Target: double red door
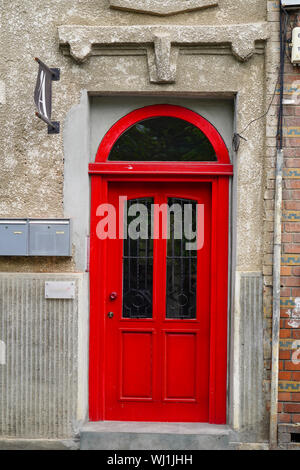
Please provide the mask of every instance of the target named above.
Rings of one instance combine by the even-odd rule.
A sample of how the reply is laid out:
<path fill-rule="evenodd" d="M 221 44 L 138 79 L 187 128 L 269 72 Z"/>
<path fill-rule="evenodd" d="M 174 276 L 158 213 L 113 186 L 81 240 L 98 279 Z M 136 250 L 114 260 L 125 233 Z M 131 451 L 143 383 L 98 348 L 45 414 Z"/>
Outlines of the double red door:
<path fill-rule="evenodd" d="M 116 223 L 106 243 L 106 261 L 103 274 L 106 278 L 103 309 L 105 334 L 104 373 L 104 406 L 103 419 L 108 420 L 174 421 L 209 422 L 209 405 L 211 365 L 211 331 L 210 327 L 211 309 L 212 211 L 212 182 L 143 183 L 127 182 L 108 182 L 107 202 L 114 208 L 111 215 L 115 216 Z"/>

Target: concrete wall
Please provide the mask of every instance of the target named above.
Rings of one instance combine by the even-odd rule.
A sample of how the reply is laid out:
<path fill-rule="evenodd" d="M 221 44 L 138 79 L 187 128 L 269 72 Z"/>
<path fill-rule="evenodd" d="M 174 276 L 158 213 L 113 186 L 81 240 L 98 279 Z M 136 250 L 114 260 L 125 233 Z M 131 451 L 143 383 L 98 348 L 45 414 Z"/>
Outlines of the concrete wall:
<path fill-rule="evenodd" d="M 261 273 L 242 273 L 239 280 L 240 298 L 240 321 L 239 342 L 240 346 L 239 355 L 239 381 L 240 399 L 239 422 L 239 428 L 241 432 L 245 431 L 257 439 L 259 435 L 262 437 L 266 435 L 268 427 L 265 398 L 262 385 L 264 377 L 263 336 L 263 332 L 262 285 L 262 277 Z"/>
<path fill-rule="evenodd" d="M 7 217 L 63 217 L 69 211 L 63 206 L 64 160 L 68 142 L 63 145 L 64 131 L 58 136 L 47 136 L 45 125 L 34 116 L 33 91 L 37 67 L 32 57 L 38 56 L 50 65 L 61 67 L 61 81 L 53 84 L 53 118 L 67 123 L 72 121 L 72 109 L 79 104 L 83 89 L 91 95 L 108 92 L 117 92 L 174 95 L 181 93 L 195 93 L 199 96 L 221 98 L 238 94 L 237 125 L 239 131 L 264 109 L 264 63 L 263 50 L 257 46 L 254 56 L 247 62 L 242 63 L 232 56 L 230 49 L 222 49 L 222 55 L 216 45 L 209 55 L 207 51 L 181 51 L 178 61 L 178 77 L 176 83 L 168 85 L 150 84 L 145 56 L 129 54 L 125 49 L 116 56 L 114 52 L 92 57 L 83 64 L 78 65 L 69 57 L 61 54 L 57 38 L 57 26 L 65 24 L 94 25 L 155 24 L 159 25 L 186 24 L 190 25 L 239 23 L 243 21 L 264 21 L 266 13 L 264 2 L 258 1 L 247 2 L 247 8 L 242 1 L 231 2 L 222 0 L 219 7 L 166 18 L 162 18 L 109 10 L 107 1 L 73 2 L 71 9 L 62 1 L 40 3 L 15 1 L 13 10 L 10 2 L 3 2 L 1 33 L 2 50 L 6 52 L 1 57 L 1 78 L 6 91 L 0 109 L 2 153 L 0 215 Z M 238 244 L 240 251 L 238 262 L 240 267 L 256 269 L 261 265 L 261 242 L 256 232 L 262 217 L 261 192 L 261 183 L 264 148 L 264 122 L 258 121 L 247 132 L 248 144 L 242 142 L 237 169 L 239 173 L 239 230 Z M 5 271 L 16 271 L 20 269 L 28 271 L 68 271 L 77 269 L 72 260 L 50 260 L 1 258 L 0 268 Z M 80 134 L 78 145 L 86 145 L 87 136 Z M 250 192 L 254 198 L 244 198 L 242 194 Z"/>
<path fill-rule="evenodd" d="M 262 115 L 265 109 L 265 82 L 264 29 L 256 25 L 266 20 L 266 1 L 219 0 L 217 7 L 166 17 L 132 13 L 110 9 L 108 0 L 74 1 L 70 3 L 62 0 L 36 2 L 15 0 L 13 8 L 8 0 L 2 3 L 0 75 L 0 111 L 1 175 L 0 215 L 4 217 L 73 217 L 73 258 L 56 259 L 44 258 L 0 258 L 0 270 L 10 278 L 17 279 L 23 273 L 32 273 L 33 280 L 42 278 L 39 273 L 81 273 L 83 284 L 81 294 L 82 316 L 79 322 L 77 310 L 71 312 L 77 319 L 79 336 L 78 357 L 83 357 L 83 389 L 78 399 L 79 413 L 73 411 L 72 419 L 76 420 L 86 414 L 87 361 L 88 275 L 84 274 L 87 264 L 87 247 L 89 231 L 89 186 L 87 163 L 92 160 L 101 134 L 95 128 L 94 110 L 97 100 L 110 107 L 110 121 L 114 118 L 114 108 L 120 94 L 134 96 L 132 106 L 148 101 L 182 103 L 184 99 L 193 102 L 192 108 L 203 99 L 206 103 L 213 98 L 217 106 L 229 99 L 235 102 L 234 125 L 240 133 L 253 118 Z M 265 253 L 263 190 L 265 178 L 265 120 L 261 119 L 252 124 L 244 134 L 248 141 L 242 141 L 237 155 L 232 152 L 235 174 L 232 186 L 231 281 L 233 294 L 236 277 L 249 272 L 262 273 Z M 58 28 L 64 25 L 95 26 L 88 34 L 99 34 L 97 26 L 114 27 L 118 41 L 123 40 L 116 27 L 147 26 L 155 25 L 159 34 L 161 28 L 187 26 L 195 28 L 195 34 L 202 34 L 201 26 L 208 25 L 212 43 L 205 43 L 190 45 L 183 30 L 180 36 L 181 46 L 175 47 L 168 61 L 158 47 L 143 43 L 143 30 L 130 46 L 120 43 L 108 46 L 96 41 L 89 56 L 84 57 L 85 45 L 81 29 L 68 30 L 70 42 L 64 40 L 64 30 L 60 37 L 60 48 Z M 62 131 L 59 136 L 47 136 L 45 124 L 34 117 L 33 94 L 37 67 L 33 59 L 36 55 L 49 65 L 61 68 L 61 80 L 53 84 L 53 119 L 61 121 Z M 238 326 L 237 305 L 240 301 L 231 294 L 230 301 L 229 421 L 238 427 L 241 401 L 234 385 L 240 376 L 234 365 L 239 350 L 236 344 L 240 337 Z M 153 81 L 153 57 L 157 59 L 156 68 L 165 78 L 165 64 L 177 67 L 175 79 L 163 84 Z M 231 147 L 232 119 L 222 125 L 227 145 Z M 2 293 L 3 302 L 14 312 L 10 302 L 11 292 L 7 287 Z M 4 434 L 26 435 L 26 430 L 4 427 Z M 25 318 L 33 318 L 34 311 L 25 295 L 26 313 Z M 70 425 L 65 433 L 58 424 L 52 435 L 72 434 Z M 0 312 L 0 325 L 7 312 L 4 308 Z M 18 408 L 18 420 L 22 422 L 23 410 Z M 82 53 L 82 62 L 73 60 Z M 229 30 L 218 30 L 220 26 L 228 26 Z M 58 385 L 52 382 L 53 389 L 58 391 Z M 3 374 L 7 366 L 0 366 Z M 221 125 L 216 116 L 217 128 Z M 35 391 L 40 390 L 40 381 Z M 42 426 L 40 435 L 45 435 Z M 209 113 L 207 106 L 203 113 Z M 45 311 L 46 317 L 52 313 Z M 40 420 L 38 413 L 34 419 Z"/>
<path fill-rule="evenodd" d="M 87 391 L 86 384 L 87 356 L 86 339 L 82 342 L 82 336 L 85 329 L 83 305 L 81 301 L 84 282 L 82 275 L 74 274 L 6 274 L 0 273 L 0 327 L 3 352 L 0 368 L 0 435 L 5 437 L 48 438 L 67 438 L 79 432 L 79 423 L 86 418 L 87 408 Z M 45 299 L 45 281 L 75 281 L 75 299 Z"/>

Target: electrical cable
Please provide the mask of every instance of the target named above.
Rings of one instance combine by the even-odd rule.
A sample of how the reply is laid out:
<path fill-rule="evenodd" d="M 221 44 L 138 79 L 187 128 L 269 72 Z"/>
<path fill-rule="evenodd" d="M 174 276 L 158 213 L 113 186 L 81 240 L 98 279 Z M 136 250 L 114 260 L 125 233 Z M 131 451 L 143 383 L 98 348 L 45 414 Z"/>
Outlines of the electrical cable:
<path fill-rule="evenodd" d="M 247 130 L 250 125 L 258 120 L 262 119 L 264 117 L 269 113 L 272 103 L 273 103 L 277 88 L 278 82 L 279 82 L 280 74 L 278 74 L 277 80 L 275 86 L 272 97 L 266 112 L 262 115 L 257 118 L 256 118 L 249 122 L 245 128 L 241 131 L 241 135 L 242 134 Z"/>
<path fill-rule="evenodd" d="M 280 76 L 280 74 L 278 73 L 276 82 L 272 96 L 271 100 L 265 113 L 257 118 L 254 119 L 249 122 L 243 130 L 239 133 L 234 133 L 233 140 L 233 144 L 235 151 L 237 151 L 239 147 L 240 143 L 240 139 L 243 139 L 244 141 L 248 141 L 247 140 L 242 134 L 249 128 L 251 124 L 267 116 L 273 103 L 277 88 Z M 278 71 L 280 70 L 278 67 Z"/>
<path fill-rule="evenodd" d="M 285 9 L 281 7 L 280 14 L 280 70 L 279 74 L 280 80 L 280 93 L 279 106 L 278 119 L 276 139 L 276 144 L 277 150 L 281 150 L 283 146 L 283 105 L 284 83 L 284 69 L 285 65 L 286 43 L 286 38 L 287 28 L 289 16 Z"/>
<path fill-rule="evenodd" d="M 240 143 L 240 139 L 247 140 L 243 135 L 248 128 L 255 122 L 267 116 L 273 103 L 276 94 L 278 82 L 280 82 L 280 98 L 278 118 L 276 138 L 277 142 L 277 148 L 282 148 L 283 142 L 283 135 L 282 131 L 283 123 L 283 102 L 284 80 L 284 59 L 286 54 L 287 28 L 289 26 L 291 30 L 291 23 L 288 24 L 289 15 L 287 11 L 282 7 L 280 13 L 280 65 L 278 71 L 279 71 L 273 94 L 271 100 L 265 113 L 249 122 L 242 131 L 238 133 L 234 133 L 233 140 L 233 145 L 236 152 L 239 147 Z M 282 12 L 283 12 L 285 16 L 283 20 Z"/>

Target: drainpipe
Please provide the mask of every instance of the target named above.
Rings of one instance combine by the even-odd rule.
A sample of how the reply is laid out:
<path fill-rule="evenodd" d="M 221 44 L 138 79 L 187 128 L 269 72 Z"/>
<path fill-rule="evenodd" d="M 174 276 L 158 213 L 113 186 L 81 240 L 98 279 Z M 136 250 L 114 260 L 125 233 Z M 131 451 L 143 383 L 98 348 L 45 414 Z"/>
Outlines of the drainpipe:
<path fill-rule="evenodd" d="M 281 229 L 282 207 L 282 185 L 283 163 L 283 105 L 284 83 L 285 54 L 286 52 L 286 36 L 288 21 L 288 15 L 284 9 L 280 6 L 280 95 L 277 134 L 277 148 L 276 163 L 275 186 L 274 229 L 273 275 L 273 301 L 272 324 L 272 354 L 271 377 L 271 393 L 270 416 L 270 427 L 269 444 L 271 449 L 277 448 L 278 438 L 278 393 L 279 363 L 280 314 L 280 280 L 281 258 Z"/>
<path fill-rule="evenodd" d="M 282 203 L 282 179 L 283 157 L 283 149 L 277 150 L 276 165 L 275 201 L 274 222 L 274 243 L 273 266 L 273 310 L 272 333 L 272 362 L 271 385 L 271 396 L 270 419 L 270 448 L 273 449 L 277 447 L 278 404 L 278 388 L 279 366 L 279 347 L 280 325 L 280 279 L 281 257 L 281 225 Z"/>

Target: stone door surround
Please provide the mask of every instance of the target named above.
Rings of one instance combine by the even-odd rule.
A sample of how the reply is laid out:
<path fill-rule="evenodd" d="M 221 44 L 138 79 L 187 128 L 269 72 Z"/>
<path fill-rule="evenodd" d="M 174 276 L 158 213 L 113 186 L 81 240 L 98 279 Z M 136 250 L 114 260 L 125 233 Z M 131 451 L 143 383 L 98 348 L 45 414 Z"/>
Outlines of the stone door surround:
<path fill-rule="evenodd" d="M 269 36 L 269 29 L 267 23 L 244 24 L 219 26 L 184 26 L 180 25 L 172 26 L 153 25 L 123 26 L 86 26 L 68 25 L 58 27 L 58 33 L 60 46 L 67 49 L 76 62 L 83 62 L 93 55 L 101 55 L 101 48 L 119 48 L 134 48 L 138 49 L 147 48 L 147 53 L 150 79 L 150 83 L 174 83 L 176 79 L 177 60 L 180 47 L 201 46 L 213 47 L 230 44 L 232 53 L 241 62 L 249 60 L 255 52 L 257 41 L 266 41 Z"/>

